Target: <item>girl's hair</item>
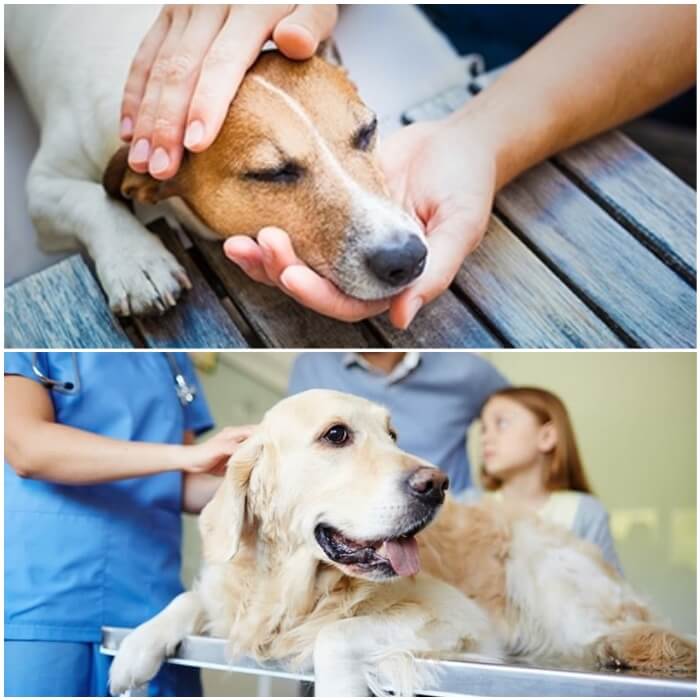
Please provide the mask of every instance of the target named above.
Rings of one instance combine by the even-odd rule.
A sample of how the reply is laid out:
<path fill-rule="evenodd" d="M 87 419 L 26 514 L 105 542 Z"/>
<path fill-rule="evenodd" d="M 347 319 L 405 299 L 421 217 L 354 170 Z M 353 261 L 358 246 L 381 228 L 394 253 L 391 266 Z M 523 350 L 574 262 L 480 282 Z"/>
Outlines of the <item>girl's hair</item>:
<path fill-rule="evenodd" d="M 567 411 L 561 400 L 549 391 L 533 387 L 512 387 L 493 392 L 484 403 L 481 410 L 491 399 L 499 396 L 515 401 L 535 415 L 541 425 L 552 422 L 556 431 L 557 439 L 548 466 L 543 475 L 545 488 L 550 491 L 563 490 L 573 490 L 591 494 L 592 491 L 587 480 L 578 450 L 572 425 Z M 501 486 L 502 480 L 495 476 L 488 474 L 483 463 L 479 474 L 482 486 L 485 490 L 494 490 Z"/>

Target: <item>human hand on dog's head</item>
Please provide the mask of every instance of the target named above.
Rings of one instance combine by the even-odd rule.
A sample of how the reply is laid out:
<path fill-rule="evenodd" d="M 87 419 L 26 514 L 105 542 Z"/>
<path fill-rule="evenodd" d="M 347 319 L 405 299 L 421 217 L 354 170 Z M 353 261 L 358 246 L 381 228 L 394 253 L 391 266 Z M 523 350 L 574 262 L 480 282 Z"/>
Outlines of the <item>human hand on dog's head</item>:
<path fill-rule="evenodd" d="M 179 461 L 176 466 L 184 472 L 195 473 L 207 473 L 217 475 L 225 473 L 227 463 L 230 458 L 256 429 L 257 425 L 245 425 L 241 426 L 230 426 L 221 430 L 213 436 L 202 442 L 192 445 L 186 445 L 178 451 Z"/>
<path fill-rule="evenodd" d="M 337 19 L 337 7 L 332 5 L 166 5 L 143 40 L 129 70 L 122 102 L 120 137 L 130 142 L 129 165 L 137 173 L 149 173 L 155 178 L 162 180 L 175 176 L 182 159 L 183 145 L 193 152 L 203 151 L 211 145 L 218 135 L 230 105 L 247 70 L 255 61 L 266 41 L 271 38 L 286 57 L 299 60 L 311 58 L 321 41 L 329 36 Z"/>
<path fill-rule="evenodd" d="M 477 129 L 470 129 L 467 121 L 444 121 L 409 126 L 392 135 L 380 148 L 380 160 L 392 195 L 425 229 L 429 251 L 427 269 L 414 284 L 392 298 L 367 302 L 350 297 L 305 265 L 295 254 L 288 235 L 276 227 L 263 229 L 255 240 L 245 236 L 233 236 L 224 243 L 224 253 L 254 280 L 279 288 L 300 303 L 321 314 L 352 323 L 388 311 L 394 327 L 406 329 L 421 308 L 436 298 L 448 288 L 467 255 L 477 247 L 485 233 L 494 198 L 496 182 L 495 152 Z"/>

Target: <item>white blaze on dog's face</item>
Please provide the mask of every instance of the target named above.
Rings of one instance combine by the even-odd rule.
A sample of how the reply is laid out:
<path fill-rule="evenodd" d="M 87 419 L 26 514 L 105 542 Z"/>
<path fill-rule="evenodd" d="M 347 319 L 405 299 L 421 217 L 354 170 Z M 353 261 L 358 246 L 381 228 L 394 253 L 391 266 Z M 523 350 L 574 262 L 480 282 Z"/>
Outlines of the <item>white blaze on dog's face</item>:
<path fill-rule="evenodd" d="M 244 478 L 236 478 L 238 494 L 242 493 L 241 484 L 245 484 L 247 521 L 255 520 L 259 538 L 291 552 L 303 547 L 323 561 L 329 562 L 351 575 L 375 580 L 400 575 L 413 575 L 419 570 L 418 549 L 414 535 L 432 520 L 443 501 L 447 483 L 445 474 L 397 448 L 388 412 L 380 406 L 354 396 L 329 391 L 313 390 L 285 399 L 267 413 L 256 437 L 256 458 Z M 214 505 L 206 519 L 230 518 L 230 514 Z M 236 471 L 235 454 L 228 471 Z"/>
<path fill-rule="evenodd" d="M 304 62 L 290 61 L 274 51 L 262 55 L 244 80 L 215 143 L 203 153 L 187 155 L 178 174 L 169 182 L 148 190 L 145 198 L 155 199 L 176 196 L 177 207 L 189 209 L 189 222 L 205 233 L 223 238 L 236 234 L 255 235 L 263 226 L 274 225 L 287 231 L 300 258 L 348 294 L 365 300 L 392 296 L 415 280 L 425 268 L 427 249 L 420 225 L 391 200 L 375 155 L 377 117 L 364 104 L 343 70 L 316 57 Z M 138 199 L 141 177 L 132 175 L 121 186 L 121 192 Z"/>

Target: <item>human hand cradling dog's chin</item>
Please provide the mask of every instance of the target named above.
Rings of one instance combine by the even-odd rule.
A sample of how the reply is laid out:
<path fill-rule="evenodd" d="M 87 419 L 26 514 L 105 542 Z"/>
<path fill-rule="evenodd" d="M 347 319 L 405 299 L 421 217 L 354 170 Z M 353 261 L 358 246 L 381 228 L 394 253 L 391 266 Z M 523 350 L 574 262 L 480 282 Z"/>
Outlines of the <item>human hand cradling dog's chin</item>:
<path fill-rule="evenodd" d="M 389 307 L 390 300 L 364 301 L 346 295 L 331 282 L 315 272 L 296 256 L 288 234 L 279 228 L 268 227 L 261 230 L 255 240 L 246 236 L 233 236 L 224 242 L 225 255 L 240 267 L 252 279 L 270 286 L 276 286 L 301 304 L 321 314 L 347 322 L 356 322 L 380 314 Z"/>
<path fill-rule="evenodd" d="M 495 194 L 496 178 L 496 164 L 495 151 L 479 130 L 471 127 L 467 119 L 460 118 L 411 125 L 389 136 L 380 148 L 380 161 L 393 197 L 424 226 L 429 252 L 426 269 L 418 280 L 391 301 L 390 316 L 393 326 L 406 329 L 421 308 L 437 298 L 449 287 L 467 255 L 474 251 L 481 241 L 486 230 Z"/>
<path fill-rule="evenodd" d="M 446 120 L 406 127 L 389 137 L 381 148 L 380 159 L 392 196 L 424 226 L 429 249 L 428 264 L 424 273 L 414 284 L 391 299 L 367 302 L 350 297 L 308 267 L 296 256 L 288 235 L 283 231 L 273 227 L 262 229 L 256 240 L 243 236 L 230 237 L 224 244 L 224 253 L 253 279 L 279 288 L 303 305 L 323 314 L 343 321 L 354 322 L 380 314 L 388 309 L 391 322 L 397 328 L 406 329 L 421 308 L 431 302 L 448 288 L 466 256 L 478 246 L 485 233 L 494 198 L 496 178 L 495 152 L 477 129 L 469 129 L 469 122 Z"/>

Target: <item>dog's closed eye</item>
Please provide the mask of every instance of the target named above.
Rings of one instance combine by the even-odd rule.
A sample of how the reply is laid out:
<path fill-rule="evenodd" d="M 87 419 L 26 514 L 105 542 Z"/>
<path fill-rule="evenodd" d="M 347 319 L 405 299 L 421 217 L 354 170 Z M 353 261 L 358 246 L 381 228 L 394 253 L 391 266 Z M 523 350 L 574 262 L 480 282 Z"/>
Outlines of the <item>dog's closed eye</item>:
<path fill-rule="evenodd" d="M 303 167 L 296 163 L 290 161 L 285 163 L 278 167 L 265 169 L 256 171 L 249 171 L 244 174 L 244 178 L 250 180 L 283 184 L 287 184 L 294 183 L 300 180 L 304 173 Z"/>

